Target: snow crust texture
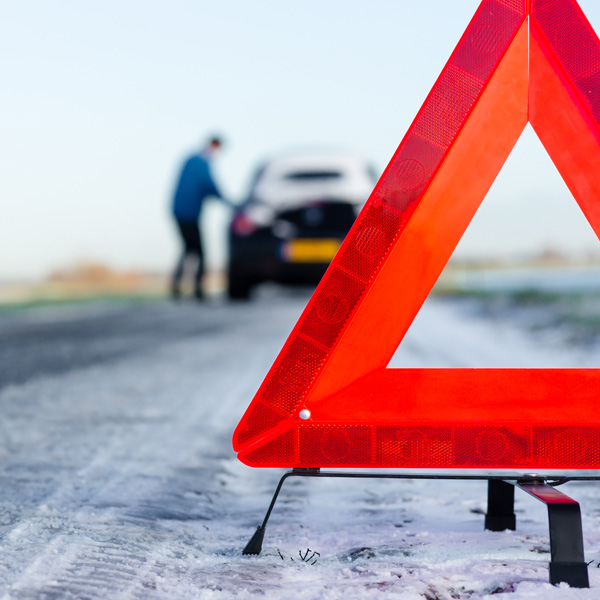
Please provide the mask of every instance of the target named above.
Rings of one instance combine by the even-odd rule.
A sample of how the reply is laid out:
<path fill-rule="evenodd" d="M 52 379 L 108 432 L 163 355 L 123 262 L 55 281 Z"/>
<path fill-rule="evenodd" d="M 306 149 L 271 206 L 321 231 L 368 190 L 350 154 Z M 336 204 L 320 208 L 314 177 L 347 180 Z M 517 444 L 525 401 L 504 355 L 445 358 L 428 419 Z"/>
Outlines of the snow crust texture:
<path fill-rule="evenodd" d="M 282 471 L 250 469 L 238 462 L 231 448 L 232 432 L 308 299 L 302 295 L 266 295 L 247 306 L 180 304 L 108 309 L 86 315 L 42 313 L 0 321 L 0 328 L 14 332 L 24 323 L 79 329 L 72 323 L 110 317 L 120 321 L 119 353 L 106 350 L 107 336 L 56 338 L 57 351 L 101 356 L 102 360 L 79 361 L 72 369 L 46 369 L 29 377 L 7 378 L 0 390 L 0 599 L 223 599 L 234 598 L 345 599 L 395 598 L 406 600 L 494 599 L 597 599 L 600 594 L 600 483 L 569 483 L 561 489 L 581 503 L 591 589 L 579 590 L 548 584 L 549 542 L 545 507 L 523 493 L 516 492 L 517 531 L 497 533 L 482 530 L 487 490 L 485 482 L 402 480 L 287 480 L 271 518 L 260 557 L 242 556 L 241 551 L 263 517 Z M 566 367 L 597 366 L 599 354 L 547 342 L 504 321 L 485 321 L 455 302 L 429 299 L 392 362 L 392 366 L 457 367 Z M 33 365 L 45 342 L 33 338 L 5 357 L 17 363 L 25 351 Z"/>

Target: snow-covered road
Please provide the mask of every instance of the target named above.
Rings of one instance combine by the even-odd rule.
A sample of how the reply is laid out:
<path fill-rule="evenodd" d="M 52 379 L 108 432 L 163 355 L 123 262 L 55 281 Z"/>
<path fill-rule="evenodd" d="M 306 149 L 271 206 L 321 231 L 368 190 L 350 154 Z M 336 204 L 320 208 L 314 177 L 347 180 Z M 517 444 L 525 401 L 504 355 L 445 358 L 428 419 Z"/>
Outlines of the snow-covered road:
<path fill-rule="evenodd" d="M 0 401 L 0 599 L 103 598 L 107 599 L 268 598 L 394 598 L 411 599 L 490 598 L 505 592 L 509 598 L 598 598 L 600 587 L 600 483 L 569 483 L 562 489 L 582 503 L 586 552 L 592 589 L 576 590 L 548 585 L 549 546 L 545 508 L 524 494 L 516 494 L 517 532 L 483 532 L 486 486 L 483 482 L 292 480 L 286 484 L 269 524 L 261 557 L 243 557 L 240 551 L 262 519 L 281 471 L 249 469 L 238 462 L 231 448 L 231 433 L 307 301 L 307 295 L 266 293 L 250 306 L 167 304 L 40 310 L 0 319 L 0 334 L 3 338 Z M 488 322 L 475 317 L 460 303 L 429 299 L 392 362 L 394 366 L 462 367 L 597 366 L 599 357 L 563 345 L 550 334 L 534 337 L 503 322 Z M 306 563 L 299 557 L 308 549 L 317 553 Z"/>

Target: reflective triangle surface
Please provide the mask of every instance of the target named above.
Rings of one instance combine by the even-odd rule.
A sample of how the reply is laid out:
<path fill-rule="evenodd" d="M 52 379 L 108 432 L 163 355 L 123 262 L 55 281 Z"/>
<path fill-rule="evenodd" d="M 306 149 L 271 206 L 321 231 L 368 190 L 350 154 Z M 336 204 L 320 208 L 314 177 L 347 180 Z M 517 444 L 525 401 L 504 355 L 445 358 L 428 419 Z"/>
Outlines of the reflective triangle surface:
<path fill-rule="evenodd" d="M 600 376 L 597 370 L 385 369 L 528 122 L 532 126 L 597 235 L 600 231 L 600 42 L 575 0 L 483 0 L 472 20 L 328 270 L 235 431 L 232 441 L 241 461 L 251 466 L 296 468 L 343 467 L 578 469 L 600 469 L 600 420 L 593 402 Z M 308 420 L 299 417 L 302 410 L 310 412 Z"/>

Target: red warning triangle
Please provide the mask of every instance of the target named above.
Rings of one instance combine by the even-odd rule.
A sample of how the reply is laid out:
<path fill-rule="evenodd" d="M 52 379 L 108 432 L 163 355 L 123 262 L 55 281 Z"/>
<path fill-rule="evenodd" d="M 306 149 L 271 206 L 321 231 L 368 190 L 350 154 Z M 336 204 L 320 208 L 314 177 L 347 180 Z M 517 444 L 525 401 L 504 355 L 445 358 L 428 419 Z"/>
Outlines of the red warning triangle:
<path fill-rule="evenodd" d="M 596 391 L 600 385 L 600 370 L 436 369 L 385 369 L 525 127 L 529 121 L 597 235 L 600 235 L 600 42 L 575 0 L 483 0 L 478 10 L 234 433 L 233 443 L 241 461 L 251 466 L 297 468 L 342 467 L 600 469 L 600 415 L 596 408 Z"/>

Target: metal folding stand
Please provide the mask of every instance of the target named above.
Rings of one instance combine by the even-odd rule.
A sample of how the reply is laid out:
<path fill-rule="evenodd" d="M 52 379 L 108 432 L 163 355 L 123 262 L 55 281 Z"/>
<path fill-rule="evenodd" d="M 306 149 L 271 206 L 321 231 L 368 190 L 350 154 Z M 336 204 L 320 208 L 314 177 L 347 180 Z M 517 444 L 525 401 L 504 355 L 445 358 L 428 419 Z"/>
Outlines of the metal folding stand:
<path fill-rule="evenodd" d="M 563 582 L 578 588 L 589 587 L 587 565 L 584 559 L 583 539 L 580 507 L 578 503 L 555 488 L 572 480 L 597 480 L 599 477 L 556 477 L 532 475 L 498 475 L 410 474 L 323 472 L 319 469 L 295 469 L 284 474 L 278 484 L 264 519 L 244 549 L 243 555 L 256 555 L 260 554 L 267 524 L 284 483 L 289 477 L 384 479 L 484 480 L 488 480 L 488 508 L 485 520 L 485 529 L 493 531 L 516 530 L 516 521 L 514 510 L 514 487 L 521 489 L 546 505 L 548 510 L 551 560 L 549 564 L 549 583 L 556 584 Z"/>

